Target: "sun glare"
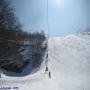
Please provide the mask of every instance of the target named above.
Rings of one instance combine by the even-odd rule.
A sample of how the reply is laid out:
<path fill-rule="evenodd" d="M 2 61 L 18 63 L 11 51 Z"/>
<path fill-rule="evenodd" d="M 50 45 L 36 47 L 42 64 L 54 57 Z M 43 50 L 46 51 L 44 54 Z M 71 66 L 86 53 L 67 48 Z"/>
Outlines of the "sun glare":
<path fill-rule="evenodd" d="M 58 7 L 60 7 L 62 5 L 63 1 L 64 0 L 50 0 L 53 2 L 53 6 Z"/>
<path fill-rule="evenodd" d="M 53 0 L 56 5 L 61 5 L 62 4 L 62 0 Z"/>

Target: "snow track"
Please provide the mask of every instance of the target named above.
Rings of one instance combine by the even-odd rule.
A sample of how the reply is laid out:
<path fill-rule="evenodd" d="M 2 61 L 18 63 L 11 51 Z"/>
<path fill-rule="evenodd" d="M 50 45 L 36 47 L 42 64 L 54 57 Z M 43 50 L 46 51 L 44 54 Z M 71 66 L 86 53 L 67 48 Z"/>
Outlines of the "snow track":
<path fill-rule="evenodd" d="M 51 73 L 51 78 L 50 80 L 48 76 L 48 72 L 45 74 L 43 74 L 43 72 L 45 69 L 44 64 L 42 65 L 41 70 L 34 74 L 24 77 L 19 78 L 9 77 L 4 76 L 1 78 L 6 80 L 6 83 L 2 80 L 1 79 L 0 84 L 5 85 L 10 85 L 12 83 L 13 86 L 18 86 L 20 90 L 90 90 L 90 57 L 90 35 L 86 34 L 74 34 L 76 35 L 72 35 L 64 37 L 59 38 L 61 37 L 50 38 L 49 41 L 49 59 L 48 64 L 49 70 Z"/>

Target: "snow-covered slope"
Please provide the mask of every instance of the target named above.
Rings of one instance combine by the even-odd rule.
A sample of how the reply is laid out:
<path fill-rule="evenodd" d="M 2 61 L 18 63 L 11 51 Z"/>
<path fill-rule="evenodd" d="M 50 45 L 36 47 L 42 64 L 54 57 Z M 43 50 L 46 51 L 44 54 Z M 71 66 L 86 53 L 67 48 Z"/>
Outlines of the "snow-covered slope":
<path fill-rule="evenodd" d="M 16 86 L 19 87 L 19 90 L 90 90 L 90 59 L 90 35 L 86 34 L 74 34 L 69 36 L 63 37 L 59 38 L 61 37 L 50 38 L 49 41 L 49 57 L 48 66 L 49 70 L 51 73 L 51 78 L 50 80 L 48 76 L 48 72 L 45 74 L 43 73 L 45 69 L 45 64 L 43 63 L 40 70 L 36 73 L 31 75 L 29 75 L 25 77 L 19 77 L 15 78 L 17 77 L 7 77 L 3 75 L 0 81 L 0 86 L 2 83 L 3 87 L 5 83 L 6 85 L 6 86 L 10 86 L 11 82 L 12 84 L 12 86 Z M 6 83 L 5 82 L 6 80 Z"/>

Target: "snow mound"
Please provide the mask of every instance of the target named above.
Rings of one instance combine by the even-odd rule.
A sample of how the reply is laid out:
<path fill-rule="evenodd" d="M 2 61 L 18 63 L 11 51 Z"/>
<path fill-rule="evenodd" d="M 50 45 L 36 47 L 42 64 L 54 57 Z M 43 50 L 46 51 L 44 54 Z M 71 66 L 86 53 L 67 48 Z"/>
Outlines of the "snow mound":
<path fill-rule="evenodd" d="M 19 83 L 14 83 L 13 86 L 18 86 L 19 88 L 19 90 L 90 90 L 90 59 L 90 35 L 88 34 L 82 34 L 78 33 L 80 34 L 76 34 L 64 37 L 59 37 L 51 38 L 50 37 L 48 46 L 49 52 L 49 58 L 48 65 L 49 70 L 51 73 L 51 78 L 50 80 L 48 76 L 48 72 L 45 74 L 43 73 L 45 69 L 46 68 L 42 65 L 43 66 L 40 71 L 39 70 L 36 74 L 30 75 L 26 77 L 22 77 L 14 78 L 3 76 L 2 79 L 5 78 L 8 80 L 16 80 L 17 80 L 17 78 Z M 7 83 L 8 85 L 9 81 Z M 22 83 L 25 82 L 24 84 Z M 1 82 L 0 84 L 2 84 Z"/>

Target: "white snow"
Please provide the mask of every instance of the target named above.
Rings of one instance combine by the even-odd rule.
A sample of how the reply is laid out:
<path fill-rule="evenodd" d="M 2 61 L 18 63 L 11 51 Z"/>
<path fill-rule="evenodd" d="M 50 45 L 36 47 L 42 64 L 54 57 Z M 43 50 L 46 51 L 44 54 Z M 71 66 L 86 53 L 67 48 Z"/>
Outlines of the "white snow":
<path fill-rule="evenodd" d="M 90 35 L 86 34 L 74 34 L 69 36 L 63 37 L 59 38 L 61 37 L 50 38 L 49 41 L 49 59 L 48 64 L 49 70 L 51 73 L 51 79 L 49 79 L 48 72 L 45 75 L 44 73 L 45 67 L 45 63 L 42 64 L 41 69 L 37 72 L 33 74 L 23 77 L 10 77 L 3 75 L 2 74 L 2 78 L 0 80 L 0 85 L 6 87 L 11 86 L 11 87 L 15 86 L 20 88 L 17 90 L 90 90 L 90 59 Z"/>

